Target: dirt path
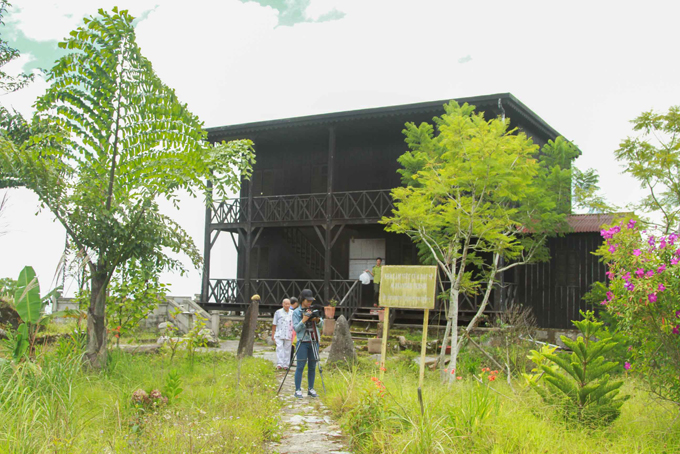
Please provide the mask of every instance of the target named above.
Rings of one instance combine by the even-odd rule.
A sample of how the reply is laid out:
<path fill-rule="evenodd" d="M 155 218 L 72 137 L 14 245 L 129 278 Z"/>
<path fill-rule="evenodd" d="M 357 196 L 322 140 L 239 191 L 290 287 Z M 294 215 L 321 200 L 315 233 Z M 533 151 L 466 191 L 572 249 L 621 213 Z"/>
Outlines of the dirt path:
<path fill-rule="evenodd" d="M 304 396 L 301 400 L 294 397 L 294 385 L 293 370 L 287 376 L 279 397 L 284 402 L 280 443 L 271 443 L 270 452 L 284 454 L 293 453 L 316 454 L 326 453 L 335 454 L 350 454 L 350 453 L 340 428 L 330 416 L 331 412 L 325 407 L 320 398 L 311 398 L 306 395 L 306 389 L 303 389 Z M 320 378 L 317 371 L 316 387 L 318 392 L 322 393 Z M 279 381 L 283 379 L 284 373 L 277 373 Z M 306 385 L 306 369 L 303 381 Z"/>

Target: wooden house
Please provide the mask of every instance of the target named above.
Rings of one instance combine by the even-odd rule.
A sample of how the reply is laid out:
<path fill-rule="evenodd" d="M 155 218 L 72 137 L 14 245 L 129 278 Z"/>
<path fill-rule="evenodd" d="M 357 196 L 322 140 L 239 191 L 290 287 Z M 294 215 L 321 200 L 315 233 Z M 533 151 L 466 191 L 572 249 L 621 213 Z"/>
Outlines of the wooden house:
<path fill-rule="evenodd" d="M 406 122 L 431 122 L 433 117 L 443 114 L 444 101 L 439 101 L 334 113 L 220 127 L 209 129 L 209 141 L 217 141 L 247 138 L 254 142 L 257 160 L 251 180 L 243 183 L 239 197 L 216 201 L 206 209 L 205 232 L 205 265 L 203 277 L 202 304 L 206 309 L 244 310 L 252 293 L 261 295 L 260 310 L 269 311 L 279 307 L 283 297 L 299 295 L 302 288 L 311 288 L 322 302 L 337 300 L 339 311 L 351 320 L 358 308 L 372 301 L 372 286 L 362 286 L 358 279 L 360 272 L 374 265 L 376 257 L 383 258 L 385 264 L 418 264 L 417 251 L 408 237 L 386 232 L 378 221 L 392 210 L 390 190 L 400 184 L 397 158 L 407 150 L 402 131 Z M 599 244 L 599 226 L 611 219 L 582 216 L 573 218 L 575 232 L 550 241 L 551 262 L 523 267 L 505 275 L 499 288 L 495 289 L 490 312 L 500 312 L 515 301 L 531 306 L 542 327 L 566 328 L 584 306 L 581 298 L 592 282 L 604 279 L 604 267 L 590 254 Z M 540 146 L 560 134 L 512 95 L 505 93 L 456 100 L 475 105 L 488 119 L 503 115 L 510 119 L 511 125 L 526 133 Z M 219 235 L 230 235 L 238 251 L 238 274 L 236 279 L 225 279 L 210 274 L 211 249 Z M 466 298 L 461 303 L 461 320 L 467 320 L 476 310 L 477 300 Z M 423 315 L 404 312 L 397 315 L 405 320 Z M 435 309 L 432 321 L 443 316 Z"/>

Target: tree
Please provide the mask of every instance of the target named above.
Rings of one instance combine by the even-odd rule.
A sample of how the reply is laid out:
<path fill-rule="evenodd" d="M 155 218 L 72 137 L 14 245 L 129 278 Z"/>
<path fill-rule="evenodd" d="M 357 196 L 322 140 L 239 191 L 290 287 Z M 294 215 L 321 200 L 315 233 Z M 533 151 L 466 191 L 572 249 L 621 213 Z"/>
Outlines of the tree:
<path fill-rule="evenodd" d="M 131 259 L 152 260 L 164 269 L 184 271 L 181 262 L 168 256 L 168 252 L 185 252 L 197 267 L 202 259 L 191 238 L 177 223 L 160 213 L 156 200 L 161 197 L 176 203 L 179 191 L 186 190 L 192 195 L 201 194 L 209 201 L 213 190 L 218 196 L 237 188 L 241 177 L 249 178 L 254 157 L 251 141 L 244 140 L 214 145 L 206 144 L 202 124 L 158 77 L 136 43 L 132 15 L 114 8 L 111 13 L 100 10 L 98 16 L 84 19 L 84 24 L 58 45 L 68 51 L 47 74 L 51 86 L 37 102 L 37 116 L 32 123 L 47 122 L 51 127 L 31 136 L 18 147 L 4 148 L 0 152 L 0 165 L 12 177 L 37 194 L 43 207 L 47 207 L 66 230 L 72 245 L 82 257 L 87 257 L 90 280 L 90 305 L 88 311 L 88 345 L 85 357 L 87 363 L 96 368 L 105 367 L 107 338 L 105 317 L 109 282 L 117 269 Z"/>
<path fill-rule="evenodd" d="M 449 367 L 455 370 L 461 343 L 458 337 L 458 302 L 460 296 L 482 293 L 482 299 L 477 312 L 463 333 L 467 336 L 480 321 L 499 273 L 521 264 L 547 258 L 544 242 L 547 236 L 563 229 L 570 198 L 568 165 L 578 151 L 563 139 L 548 143 L 544 154 L 553 161 L 540 165 L 536 158 L 539 150 L 525 134 L 509 129 L 509 121 L 498 118 L 486 121 L 482 113 L 474 113 L 474 107 L 467 104 L 461 106 L 452 101 L 441 118 L 435 118 L 436 129 L 430 124 L 407 124 L 404 132 L 410 150 L 399 158 L 404 186 L 391 191 L 396 205 L 392 217 L 383 219 L 387 230 L 408 235 L 417 244 L 428 259 L 433 260 L 450 283 L 447 323 L 442 351 L 442 358 L 450 335 L 452 348 Z M 456 373 L 448 375 L 452 381 Z"/>
<path fill-rule="evenodd" d="M 12 47 L 5 41 L 0 38 L 0 93 L 5 93 L 17 91 L 33 80 L 34 76 L 33 74 L 26 74 L 22 73 L 16 76 L 11 76 L 2 70 L 3 67 L 10 62 L 18 58 L 20 54 L 18 50 Z M 0 0 L 0 26 L 5 26 L 2 18 L 10 5 L 7 0 Z"/>
<path fill-rule="evenodd" d="M 156 309 L 166 296 L 167 285 L 160 282 L 158 267 L 152 262 L 133 259 L 118 269 L 112 280 L 107 305 L 107 321 L 109 325 L 115 327 L 117 337 L 128 334 L 139 326 L 140 322 L 146 318 L 152 311 Z"/>
<path fill-rule="evenodd" d="M 642 235 L 635 219 L 627 219 L 601 231 L 605 241 L 597 251 L 608 266 L 607 290 L 600 304 L 614 323 L 619 333 L 625 336 L 631 359 L 625 368 L 638 375 L 654 395 L 680 406 L 680 304 L 680 235 L 673 233 L 658 237 Z"/>
<path fill-rule="evenodd" d="M 615 153 L 616 159 L 625 165 L 624 172 L 633 176 L 649 193 L 635 207 L 647 214 L 657 213 L 661 215 L 661 222 L 650 222 L 662 230 L 665 235 L 673 231 L 680 232 L 680 106 L 674 106 L 665 114 L 659 114 L 652 111 L 644 112 L 632 121 L 634 130 L 639 132 L 638 137 L 629 137 L 622 141 Z"/>

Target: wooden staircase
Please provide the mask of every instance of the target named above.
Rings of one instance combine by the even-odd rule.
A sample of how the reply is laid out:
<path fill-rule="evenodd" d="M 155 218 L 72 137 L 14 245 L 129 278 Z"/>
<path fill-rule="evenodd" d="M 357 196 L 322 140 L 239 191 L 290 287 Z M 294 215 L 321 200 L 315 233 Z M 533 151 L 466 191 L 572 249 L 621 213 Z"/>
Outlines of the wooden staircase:
<path fill-rule="evenodd" d="M 371 338 L 378 338 L 378 327 L 379 321 L 378 308 L 374 307 L 359 307 L 356 310 L 351 320 L 350 331 L 353 340 L 358 341 L 366 341 Z"/>
<path fill-rule="evenodd" d="M 311 279 L 324 279 L 324 254 L 316 248 L 312 242 L 307 237 L 299 228 L 283 228 L 283 236 L 285 240 L 301 261 L 305 264 L 311 275 Z M 335 268 L 331 266 L 331 280 L 343 280 L 342 276 Z"/>

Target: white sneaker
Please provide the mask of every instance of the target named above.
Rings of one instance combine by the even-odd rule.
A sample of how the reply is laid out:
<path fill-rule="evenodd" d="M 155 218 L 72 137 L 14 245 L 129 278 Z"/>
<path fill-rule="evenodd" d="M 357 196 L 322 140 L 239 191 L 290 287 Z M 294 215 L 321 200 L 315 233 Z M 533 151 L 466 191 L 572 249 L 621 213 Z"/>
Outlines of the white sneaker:
<path fill-rule="evenodd" d="M 315 398 L 319 397 L 318 396 L 318 395 L 314 389 L 309 389 L 308 392 L 308 396 Z"/>
<path fill-rule="evenodd" d="M 295 391 L 294 396 L 299 399 L 303 398 L 303 395 L 301 390 L 300 389 Z"/>

